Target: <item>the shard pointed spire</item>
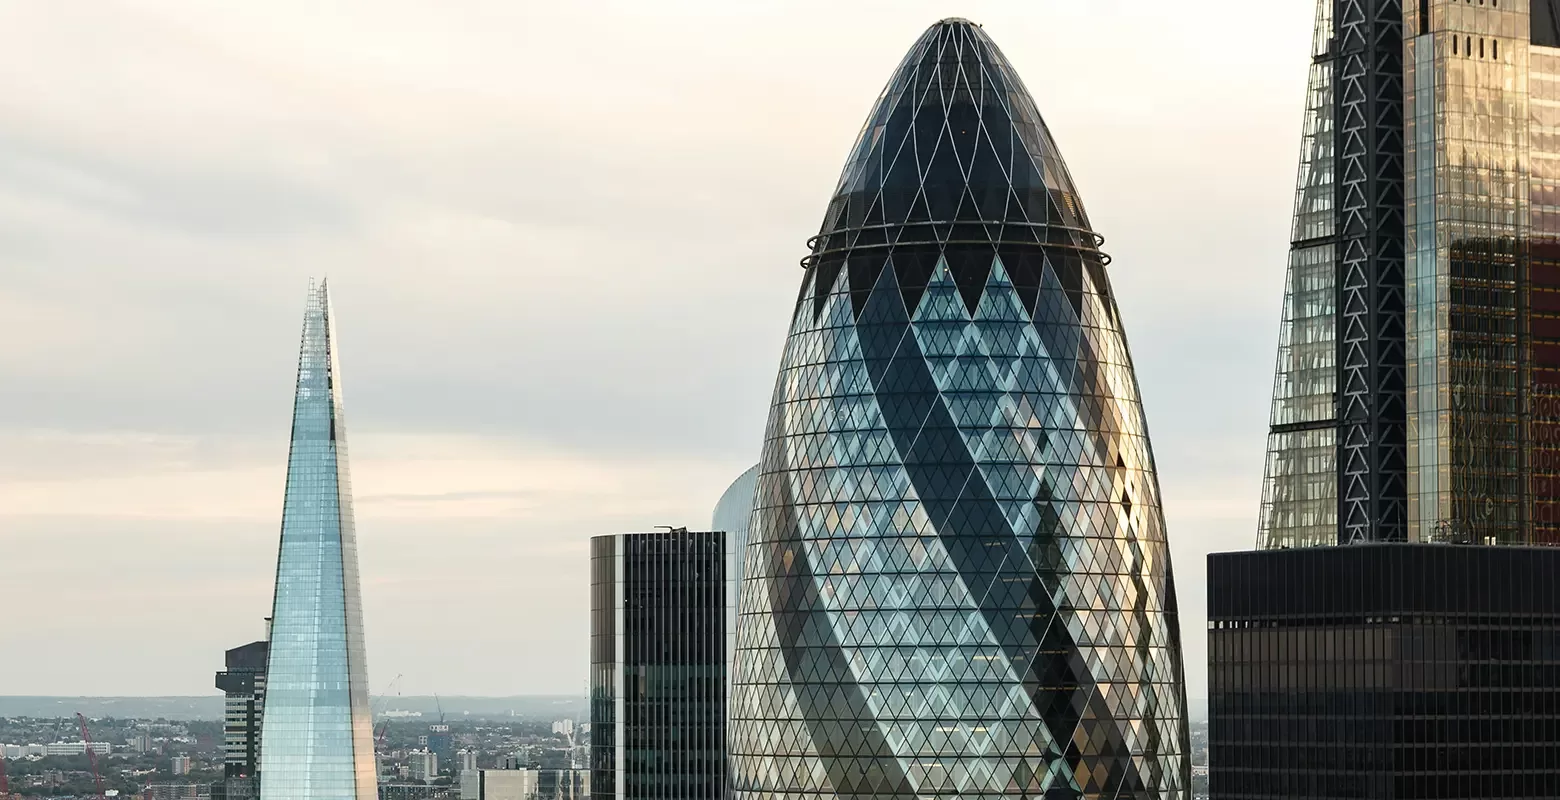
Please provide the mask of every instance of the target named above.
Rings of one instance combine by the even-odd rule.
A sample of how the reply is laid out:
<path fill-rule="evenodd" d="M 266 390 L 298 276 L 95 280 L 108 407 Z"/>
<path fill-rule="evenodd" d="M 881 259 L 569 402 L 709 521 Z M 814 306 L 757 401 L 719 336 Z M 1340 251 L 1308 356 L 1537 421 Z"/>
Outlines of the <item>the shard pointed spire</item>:
<path fill-rule="evenodd" d="M 871 112 L 810 250 L 773 398 L 744 563 L 729 730 L 734 798 L 1083 798 L 1181 800 L 1189 796 L 1190 764 L 1176 598 L 1147 427 L 1104 255 L 1055 142 L 1011 65 L 978 25 L 952 18 L 935 24 L 913 45 Z"/>
<path fill-rule="evenodd" d="M 336 341 L 326 284 L 310 287 L 304 321 L 276 578 L 260 761 L 261 800 L 377 800 L 377 783 L 366 682 L 365 652 L 355 534 Z"/>

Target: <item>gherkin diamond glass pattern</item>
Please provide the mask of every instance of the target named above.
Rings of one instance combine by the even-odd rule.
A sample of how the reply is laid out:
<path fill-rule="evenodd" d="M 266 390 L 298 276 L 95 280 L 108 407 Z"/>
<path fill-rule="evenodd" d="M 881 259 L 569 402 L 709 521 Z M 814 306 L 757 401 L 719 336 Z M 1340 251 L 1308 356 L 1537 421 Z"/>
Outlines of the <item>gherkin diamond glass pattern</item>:
<path fill-rule="evenodd" d="M 812 248 L 779 373 L 764 447 L 741 588 L 730 736 L 733 789 L 737 798 L 925 797 L 1186 798 L 1190 771 L 1175 593 L 1153 459 L 1128 349 L 1099 246 L 1060 154 L 1026 89 L 988 36 L 965 20 L 935 24 L 911 49 L 872 110 Z"/>

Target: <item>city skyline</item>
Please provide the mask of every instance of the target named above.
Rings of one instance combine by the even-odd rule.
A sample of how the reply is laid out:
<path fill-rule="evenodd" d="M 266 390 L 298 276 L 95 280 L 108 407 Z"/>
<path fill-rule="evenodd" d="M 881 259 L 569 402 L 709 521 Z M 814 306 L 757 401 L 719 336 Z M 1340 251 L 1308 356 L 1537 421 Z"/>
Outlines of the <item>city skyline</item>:
<path fill-rule="evenodd" d="M 1078 42 L 1119 42 L 1197 72 L 1204 56 L 1158 40 L 1189 29 L 1145 6 L 1139 18 L 1113 21 L 1086 10 L 906 7 L 887 24 L 843 11 L 852 55 L 828 74 L 769 66 L 794 55 L 772 10 L 717 17 L 733 35 L 634 76 L 613 60 L 623 86 L 603 89 L 617 98 L 715 55 L 764 102 L 725 108 L 721 118 L 644 117 L 644 134 L 670 166 L 570 158 L 607 189 L 540 215 L 535 205 L 569 177 L 535 159 L 501 163 L 510 173 L 533 176 L 519 196 L 473 182 L 475 166 L 407 144 L 444 124 L 394 115 L 385 101 L 431 96 L 479 145 L 485 128 L 516 135 L 526 116 L 490 118 L 472 60 L 418 79 L 397 71 L 375 79 L 375 46 L 414 41 L 415 15 L 402 11 L 337 58 L 310 39 L 298 51 L 323 63 L 323 88 L 304 92 L 315 111 L 257 103 L 244 111 L 204 93 L 153 92 L 141 106 L 104 105 L 109 116 L 179 107 L 222 141 L 246 142 L 277 180 L 262 181 L 232 152 L 211 143 L 182 152 L 184 182 L 146 182 L 175 136 L 161 128 L 101 143 L 101 124 L 45 147 L 47 133 L 72 124 L 81 111 L 68 103 L 5 108 L 0 130 L 20 143 L 5 159 L 6 199 L 49 196 L 51 218 L 10 202 L 0 223 L 29 233 L 0 250 L 27 278 L 4 296 L 31 321 L 59 312 L 74 325 L 15 329 L 11 338 L 39 345 L 0 364 L 29 388 L 0 395 L 17 426 L 6 430 L 0 539 L 17 571 L 0 589 L 8 607 L 45 609 L 15 626 L 22 639 L 59 634 L 63 647 L 31 664 L 0 665 L 0 685 L 24 694 L 176 694 L 209 692 L 211 655 L 238 641 L 231 626 L 201 638 L 217 619 L 258 628 L 270 579 L 251 565 L 273 539 L 281 421 L 272 387 L 287 361 L 266 351 L 290 327 L 297 276 L 329 273 L 338 289 L 354 376 L 354 435 L 367 608 L 374 693 L 402 672 L 407 694 L 579 693 L 585 672 L 583 566 L 589 534 L 701 523 L 731 478 L 756 459 L 773 358 L 785 332 L 773 323 L 793 297 L 799 244 L 883 70 L 926 23 L 956 10 L 990 27 L 1024 74 L 1048 75 L 1089 56 Z M 1201 552 L 1250 544 L 1262 446 L 1250 443 L 1265 414 L 1279 260 L 1251 252 L 1283 253 L 1297 106 L 1294 58 L 1236 42 L 1258 68 L 1170 93 L 1207 115 L 1220 91 L 1276 85 L 1233 132 L 1215 133 L 1198 115 L 1150 99 L 1169 86 L 1133 60 L 1099 64 L 1091 82 L 1032 81 L 1123 273 L 1147 288 L 1124 303 L 1154 419 L 1169 521 L 1185 586 L 1198 586 Z M 124 22 L 181 45 L 156 58 L 116 49 L 108 55 L 156 74 L 217 44 L 246 97 L 297 86 L 274 49 L 296 36 L 260 26 L 258 52 L 234 44 L 235 17 L 192 15 L 183 28 L 123 10 Z M 570 245 L 562 233 L 595 223 L 571 207 L 598 199 L 624 220 L 654 204 L 613 195 L 625 186 L 655 186 L 701 161 L 694 192 L 678 196 L 670 212 L 737 226 L 718 254 L 688 253 L 654 212 L 630 230 L 668 252 L 594 236 Z M 446 599 L 457 588 L 479 608 L 557 606 L 578 612 L 527 623 L 563 659 L 511 669 L 515 650 L 481 636 Z M 122 631 L 146 613 L 179 620 L 191 634 L 114 677 L 88 674 L 89 653 L 135 645 Z M 394 204 L 362 206 L 363 182 L 339 192 L 356 157 L 376 166 L 391 161 L 448 168 L 451 175 L 393 173 Z M 560 279 L 558 265 L 600 272 L 632 255 L 655 263 L 609 284 Z M 1234 233 L 1172 210 L 1188 187 L 1236 220 Z M 1184 167 L 1124 147 L 1161 131 L 1191 148 Z M 731 85 L 696 76 L 669 101 L 677 109 L 705 108 Z M 806 108 L 817 124 L 781 137 L 766 120 L 777 104 Z M 108 272 L 116 297 L 97 288 L 93 263 L 147 266 L 143 288 Z M 87 21 L 42 23 L 13 11 L 40 39 L 94 33 Z M 322 108 L 359 96 L 361 114 L 334 136 Z M 52 243 L 55 233 L 84 220 L 101 251 Z M 754 211 L 729 210 L 727 172 L 747 176 Z M 304 145 L 287 125 L 251 119 L 299 113 L 319 139 Z M 496 57 L 498 47 L 463 27 L 438 43 L 474 41 L 475 60 Z M 1195 384 L 1233 374 L 1227 396 L 1193 403 Z M 556 336 L 565 317 L 590 313 L 604 328 Z M 588 131 L 598 120 L 590 108 L 547 124 Z M 656 48 L 592 27 L 631 57 Z M 1200 695 L 1201 649 L 1188 647 L 1192 695 Z M 767 163 L 726 139 L 742 140 L 778 153 Z M 530 89 L 503 96 L 518 108 L 541 98 Z M 692 5 L 665 9 L 669 21 L 694 17 Z M 87 542 L 102 559 L 63 558 Z M 666 37 L 680 22 L 643 20 Z M 475 637 L 476 659 L 450 657 Z M 100 319 L 118 323 L 119 337 L 101 336 Z M 519 23 L 499 14 L 493 28 L 510 31 Z M 1249 138 L 1258 142 L 1248 154 L 1227 145 Z M 433 641 L 396 635 L 401 623 Z M 629 165 L 619 184 L 599 179 Z M 1284 42 L 1293 24 L 1270 23 Z M 718 395 L 714 409 L 688 400 Z M 224 343 L 216 359 L 201 340 Z"/>

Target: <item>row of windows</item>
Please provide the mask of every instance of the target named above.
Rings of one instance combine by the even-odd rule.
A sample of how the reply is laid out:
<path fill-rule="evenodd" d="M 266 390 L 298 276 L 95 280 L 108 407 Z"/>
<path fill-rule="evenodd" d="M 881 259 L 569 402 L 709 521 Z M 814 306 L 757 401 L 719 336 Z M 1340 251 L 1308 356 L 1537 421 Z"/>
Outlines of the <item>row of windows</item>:
<path fill-rule="evenodd" d="M 1513 690 L 1488 688 L 1434 690 L 1390 688 L 1380 690 L 1355 687 L 1347 689 L 1332 688 L 1303 692 L 1285 690 L 1230 692 L 1214 690 L 1210 698 L 1211 718 L 1219 723 L 1241 716 L 1268 716 L 1280 718 L 1307 716 L 1329 716 L 1353 720 L 1359 725 L 1369 718 L 1396 717 L 1560 717 L 1560 692 L 1547 688 Z"/>
<path fill-rule="evenodd" d="M 1216 797 L 1226 800 L 1271 800 L 1275 797 L 1392 797 L 1401 800 L 1435 800 L 1439 798 L 1549 798 L 1560 781 L 1560 772 L 1539 771 L 1507 774 L 1476 773 L 1470 774 L 1432 774 L 1409 776 L 1394 776 L 1381 780 L 1369 775 L 1319 771 L 1299 771 L 1277 774 L 1231 770 L 1213 766 L 1210 785 Z"/>
<path fill-rule="evenodd" d="M 1454 34 L 1451 38 L 1453 55 L 1461 55 L 1473 57 L 1474 48 L 1472 36 L 1461 37 L 1464 42 L 1459 53 L 1459 37 Z M 1489 39 L 1488 57 L 1492 60 L 1499 60 L 1499 40 Z M 1481 37 L 1478 41 L 1478 58 L 1486 58 L 1486 39 Z"/>
<path fill-rule="evenodd" d="M 1560 717 L 1503 718 L 1455 716 L 1436 718 L 1379 717 L 1364 719 L 1341 715 L 1331 716 L 1278 715 L 1274 716 L 1227 717 L 1216 720 L 1210 730 L 1210 741 L 1235 745 L 1268 742 L 1309 743 L 1312 749 L 1323 749 L 1353 740 L 1390 738 L 1393 748 L 1417 749 L 1419 745 L 1463 742 L 1467 746 L 1553 742 L 1560 743 Z"/>

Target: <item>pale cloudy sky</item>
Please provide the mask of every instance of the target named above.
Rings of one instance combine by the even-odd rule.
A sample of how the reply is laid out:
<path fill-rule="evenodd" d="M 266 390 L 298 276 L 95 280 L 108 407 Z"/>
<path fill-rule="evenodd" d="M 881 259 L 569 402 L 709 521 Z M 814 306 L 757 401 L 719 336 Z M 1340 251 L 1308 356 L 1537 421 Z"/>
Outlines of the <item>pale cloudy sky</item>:
<path fill-rule="evenodd" d="M 1058 139 L 1107 248 L 1153 431 L 1180 588 L 1191 696 L 1204 697 L 1204 554 L 1252 547 L 1313 6 L 1308 0 L 1163 2 L 1157 0 L 550 2 L 504 0 L 220 3 L 104 1 L 0 3 L 0 615 L 0 694 L 207 694 L 224 649 L 256 638 L 269 607 L 302 304 L 309 276 L 330 276 L 340 335 L 374 692 L 402 673 L 404 694 L 504 694 L 584 691 L 589 535 L 668 524 L 704 525 L 719 494 L 756 456 L 805 241 L 815 231 L 852 139 L 891 69 L 927 24 L 953 14 L 981 22 L 1021 72 Z"/>

